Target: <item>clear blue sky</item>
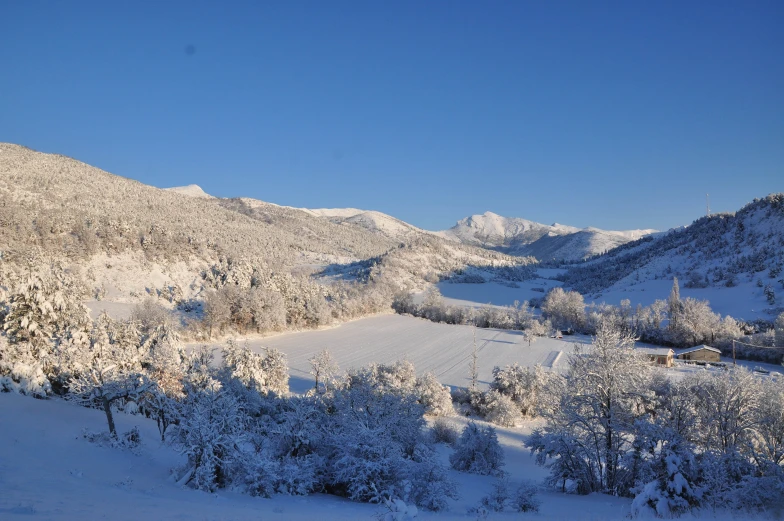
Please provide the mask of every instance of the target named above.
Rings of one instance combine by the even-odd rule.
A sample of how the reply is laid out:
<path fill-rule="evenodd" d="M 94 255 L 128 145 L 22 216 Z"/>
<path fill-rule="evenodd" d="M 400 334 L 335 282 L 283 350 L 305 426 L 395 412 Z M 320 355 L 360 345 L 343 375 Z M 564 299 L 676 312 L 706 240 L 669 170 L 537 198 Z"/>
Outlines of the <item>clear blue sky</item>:
<path fill-rule="evenodd" d="M 249 196 L 280 204 L 304 207 L 356 207 L 380 210 L 427 229 L 444 229 L 463 216 L 489 211 L 543 222 L 609 228 L 664 228 L 689 223 L 704 213 L 705 193 L 710 191 L 712 210 L 734 210 L 753 199 L 784 188 L 784 1 L 474 1 L 150 2 L 4 0 L 0 12 L 0 140 L 77 158 L 114 173 L 160 187 L 195 183 L 216 196 Z"/>

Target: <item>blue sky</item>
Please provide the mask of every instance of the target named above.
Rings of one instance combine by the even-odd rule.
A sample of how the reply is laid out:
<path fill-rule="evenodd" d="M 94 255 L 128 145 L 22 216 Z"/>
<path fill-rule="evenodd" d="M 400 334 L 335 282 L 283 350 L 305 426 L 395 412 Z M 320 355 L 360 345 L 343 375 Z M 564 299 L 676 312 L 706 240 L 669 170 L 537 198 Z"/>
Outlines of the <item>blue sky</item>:
<path fill-rule="evenodd" d="M 458 218 L 487 211 L 544 222 L 607 228 L 665 228 L 688 223 L 705 212 L 705 193 L 710 191 L 712 210 L 734 210 L 753 199 L 784 188 L 784 1 L 482 1 L 145 2 L 58 2 L 30 0 L 4 3 L 0 25 L 0 140 L 71 156 L 111 172 L 160 187 L 195 183 L 216 196 L 247 196 L 298 207 L 356 207 L 380 210 L 430 230 L 450 227 Z"/>

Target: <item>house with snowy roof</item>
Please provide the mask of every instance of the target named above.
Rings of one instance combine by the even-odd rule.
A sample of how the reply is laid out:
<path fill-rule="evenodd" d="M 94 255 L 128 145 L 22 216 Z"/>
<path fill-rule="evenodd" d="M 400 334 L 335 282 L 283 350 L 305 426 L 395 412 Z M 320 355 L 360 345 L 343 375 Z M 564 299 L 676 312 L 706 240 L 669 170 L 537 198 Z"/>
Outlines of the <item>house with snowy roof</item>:
<path fill-rule="evenodd" d="M 691 348 L 680 350 L 676 354 L 676 359 L 687 361 L 708 362 L 720 362 L 721 351 L 719 349 L 706 345 L 699 345 Z"/>
<path fill-rule="evenodd" d="M 651 362 L 666 367 L 672 367 L 673 363 L 674 352 L 673 349 L 664 347 L 643 347 L 639 349 L 646 355 L 647 355 Z"/>

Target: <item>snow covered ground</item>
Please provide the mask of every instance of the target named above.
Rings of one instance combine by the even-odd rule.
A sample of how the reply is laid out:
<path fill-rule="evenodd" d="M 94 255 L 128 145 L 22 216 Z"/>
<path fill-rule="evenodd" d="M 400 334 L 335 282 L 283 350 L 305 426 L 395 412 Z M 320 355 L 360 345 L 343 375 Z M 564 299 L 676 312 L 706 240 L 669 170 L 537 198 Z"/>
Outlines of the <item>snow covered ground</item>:
<path fill-rule="evenodd" d="M 535 298 L 543 298 L 550 289 L 556 286 L 562 286 L 561 282 L 547 278 L 563 270 L 547 269 L 539 269 L 537 278 L 527 281 L 514 283 L 520 288 L 513 288 L 494 282 L 480 284 L 440 282 L 438 287 L 448 304 L 470 306 L 489 304 L 504 306 L 512 305 L 515 300 L 521 302 Z M 681 280 L 680 289 L 681 298 L 691 297 L 700 300 L 708 300 L 713 311 L 722 315 L 729 315 L 736 319 L 749 320 L 760 318 L 770 320 L 774 317 L 767 311 L 771 306 L 767 303 L 763 290 L 751 281 L 741 281 L 734 287 L 687 288 Z M 638 304 L 648 306 L 658 299 L 666 300 L 672 288 L 672 279 L 654 279 L 613 286 L 606 291 L 593 295 L 584 295 L 586 304 L 597 303 L 619 305 L 622 300 L 629 299 L 634 309 Z"/>
<path fill-rule="evenodd" d="M 494 282 L 489 282 L 482 284 L 456 283 L 441 282 L 437 285 L 443 296 L 445 302 L 452 305 L 475 306 L 486 304 L 491 304 L 499 306 L 510 306 L 517 300 L 521 303 L 536 298 L 542 299 L 551 288 L 562 285 L 560 281 L 538 278 L 528 281 L 514 283 L 519 287 L 515 288 Z"/>
<path fill-rule="evenodd" d="M 138 453 L 98 446 L 83 439 L 82 430 L 106 431 L 105 417 L 101 411 L 82 408 L 59 399 L 39 400 L 8 393 L 0 393 L 0 488 L 0 519 L 4 521 L 43 520 L 177 520 L 312 520 L 375 519 L 381 508 L 318 493 L 307 497 L 276 496 L 271 499 L 256 498 L 226 490 L 212 494 L 181 487 L 172 480 L 170 470 L 184 461 L 171 447 L 160 442 L 155 422 L 138 416 L 115 415 L 119 433 L 138 426 L 143 441 Z M 287 334 L 248 341 L 253 347 L 274 346 L 287 354 L 291 370 L 293 392 L 304 392 L 312 386 L 308 358 L 326 347 L 344 370 L 374 362 L 391 362 L 406 357 L 414 363 L 419 372 L 434 371 L 445 384 L 466 386 L 469 358 L 473 344 L 473 327 L 433 323 L 406 316 L 386 315 L 357 320 L 332 329 Z M 588 337 L 574 336 L 561 340 L 542 338 L 529 347 L 515 331 L 476 329 L 481 385 L 489 383 L 493 366 L 517 362 L 523 365 L 541 364 L 560 371 L 575 342 L 589 342 Z M 541 511 L 537 514 L 492 513 L 488 519 L 587 520 L 627 520 L 631 500 L 602 495 L 576 496 L 540 488 Z M 541 483 L 547 471 L 535 464 L 523 442 L 538 423 L 535 419 L 515 428 L 496 428 L 506 458 L 505 470 L 513 484 L 526 478 Z M 450 510 L 440 513 L 420 512 L 417 519 L 474 519 L 465 512 L 491 490 L 493 478 L 449 471 L 457 483 L 461 498 L 450 502 Z M 445 465 L 452 449 L 442 444 L 437 450 Z M 724 514 L 718 517 L 707 511 L 701 519 L 734 519 Z M 452 420 L 461 427 L 469 420 L 457 416 Z M 691 367 L 672 371 L 676 374 L 696 369 Z"/>
<path fill-rule="evenodd" d="M 757 287 L 755 282 L 745 281 L 734 287 L 687 288 L 681 281 L 680 288 L 681 298 L 691 297 L 700 300 L 708 300 L 713 311 L 722 315 L 729 315 L 736 319 L 751 320 L 762 318 L 769 320 L 774 318 L 764 310 L 771 307 L 766 301 L 762 288 Z M 619 284 L 598 295 L 585 296 L 586 303 L 594 302 L 599 303 L 604 302 L 614 305 L 618 305 L 622 299 L 630 299 L 633 308 L 639 303 L 646 307 L 658 299 L 666 299 L 672 288 L 672 280 L 658 279 L 660 280 L 648 280 L 626 285 Z"/>
<path fill-rule="evenodd" d="M 82 430 L 98 431 L 106 429 L 104 413 L 53 399 L 44 401 L 7 393 L 0 395 L 0 417 L 16 419 L 4 423 L 0 435 L 0 519 L 7 521 L 49 520 L 78 521 L 105 519 L 118 521 L 159 520 L 320 520 L 325 521 L 354 519 L 373 520 L 380 510 L 378 506 L 351 502 L 341 498 L 320 494 L 305 497 L 275 496 L 270 499 L 255 498 L 225 490 L 212 494 L 178 486 L 170 477 L 170 469 L 181 463 L 180 457 L 168 446 L 160 443 L 154 422 L 140 417 L 118 414 L 115 419 L 121 432 L 138 425 L 143 444 L 137 454 L 122 450 L 97 446 L 82 438 Z M 630 500 L 601 495 L 584 497 L 541 491 L 542 506 L 540 514 L 492 514 L 490 519 L 585 520 L 623 520 L 629 510 Z M 536 465 L 521 443 L 532 428 L 528 426 L 515 429 L 497 429 L 506 457 L 506 467 L 512 482 L 528 479 L 541 480 L 545 471 Z M 490 492 L 493 478 L 449 471 L 457 482 L 461 498 L 450 502 L 450 510 L 440 513 L 420 512 L 417 518 L 438 520 L 467 519 L 466 508 L 477 505 L 480 498 Z M 439 452 L 445 463 L 452 449 L 441 445 Z M 465 419 L 456 417 L 455 422 L 465 424 Z"/>
<path fill-rule="evenodd" d="M 411 361 L 419 374 L 432 371 L 443 384 L 455 387 L 466 387 L 469 383 L 469 367 L 473 344 L 473 326 L 440 324 L 409 316 L 383 315 L 352 321 L 330 329 L 283 334 L 267 338 L 253 337 L 244 340 L 254 351 L 261 352 L 265 346 L 277 348 L 286 354 L 291 374 L 290 387 L 292 392 L 304 393 L 314 385 L 309 359 L 326 348 L 342 370 L 362 367 L 372 363 L 390 363 L 404 359 Z M 590 344 L 591 338 L 584 335 L 566 336 L 562 339 L 538 338 L 530 347 L 519 331 L 476 328 L 476 340 L 478 351 L 480 387 L 486 388 L 492 380 L 492 368 L 517 363 L 522 366 L 532 367 L 539 364 L 548 370 L 565 371 L 567 355 L 573 351 L 575 343 Z M 773 372 L 784 373 L 784 367 L 754 362 L 738 361 L 749 369 L 760 365 Z M 649 347 L 641 342 L 639 348 Z M 725 362 L 732 363 L 731 359 L 723 358 Z"/>
<path fill-rule="evenodd" d="M 384 315 L 352 321 L 331 329 L 284 334 L 272 337 L 247 339 L 247 343 L 253 350 L 261 351 L 264 346 L 275 347 L 287 355 L 291 376 L 290 386 L 293 392 L 304 392 L 313 386 L 314 380 L 309 372 L 311 367 L 308 359 L 326 348 L 343 370 L 365 366 L 371 363 L 390 363 L 403 359 L 411 361 L 419 373 L 433 372 L 443 384 L 458 387 L 468 386 L 469 363 L 473 347 L 473 327 L 435 323 L 413 317 L 396 315 Z M 476 328 L 476 341 L 479 354 L 479 383 L 486 387 L 492 379 L 492 368 L 516 362 L 524 366 L 540 365 L 557 370 L 562 367 L 565 353 L 573 352 L 573 341 L 589 342 L 588 338 L 567 337 L 563 340 L 540 338 L 529 347 L 519 331 Z"/>

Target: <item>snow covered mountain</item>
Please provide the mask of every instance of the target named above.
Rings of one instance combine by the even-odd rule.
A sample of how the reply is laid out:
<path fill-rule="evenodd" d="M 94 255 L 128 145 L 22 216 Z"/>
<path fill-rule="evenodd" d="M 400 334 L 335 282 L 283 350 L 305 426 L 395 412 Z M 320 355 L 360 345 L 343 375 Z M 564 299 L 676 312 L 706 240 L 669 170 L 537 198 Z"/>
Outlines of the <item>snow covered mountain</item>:
<path fill-rule="evenodd" d="M 0 143 L 0 248 L 3 262 L 21 266 L 30 259 L 66 259 L 66 264 L 90 272 L 91 284 L 110 286 L 110 280 L 123 280 L 109 288 L 110 295 L 146 294 L 151 284 L 150 268 L 159 271 L 156 284 L 174 283 L 182 287 L 200 287 L 200 274 L 210 266 L 235 264 L 240 259 L 266 272 L 309 271 L 375 260 L 391 252 L 407 269 L 395 272 L 395 283 L 417 286 L 425 275 L 438 279 L 446 269 L 459 269 L 470 265 L 522 265 L 531 261 L 444 240 L 379 212 L 312 210 L 297 209 L 248 198 L 223 199 L 210 196 L 196 185 L 161 189 L 109 173 L 66 156 L 38 152 L 19 145 Z"/>
<path fill-rule="evenodd" d="M 524 219 L 504 217 L 491 212 L 486 212 L 481 215 L 473 215 L 458 221 L 456 225 L 448 230 L 437 232 L 442 237 L 515 255 L 532 256 L 540 260 L 575 261 L 599 254 L 657 231 L 652 229 L 619 231 L 610 231 L 593 228 L 582 229 L 560 224 L 546 225 Z"/>
<path fill-rule="evenodd" d="M 666 297 L 676 276 L 682 288 L 690 295 L 715 302 L 737 318 L 771 317 L 784 310 L 784 192 L 753 201 L 734 213 L 724 213 L 700 218 L 688 226 L 625 244 L 597 258 L 571 268 L 561 277 L 565 285 L 584 294 L 613 303 L 620 298 L 646 297 L 643 301 Z"/>
<path fill-rule="evenodd" d="M 208 194 L 199 186 L 195 184 L 189 184 L 191 185 L 183 186 L 166 188 L 163 190 L 174 192 L 193 197 L 202 198 L 214 198 L 209 194 Z"/>
<path fill-rule="evenodd" d="M 372 232 L 380 234 L 396 240 L 400 240 L 430 233 L 389 215 L 376 211 L 363 210 L 352 208 L 336 209 L 301 209 L 304 211 L 316 216 L 325 218 L 336 224 L 346 223 L 353 224 L 364 228 Z"/>

